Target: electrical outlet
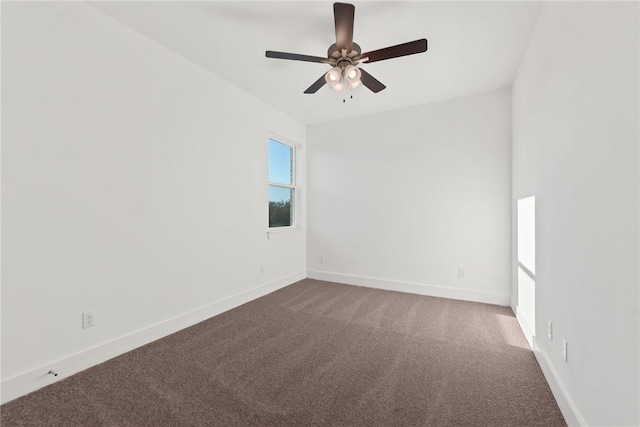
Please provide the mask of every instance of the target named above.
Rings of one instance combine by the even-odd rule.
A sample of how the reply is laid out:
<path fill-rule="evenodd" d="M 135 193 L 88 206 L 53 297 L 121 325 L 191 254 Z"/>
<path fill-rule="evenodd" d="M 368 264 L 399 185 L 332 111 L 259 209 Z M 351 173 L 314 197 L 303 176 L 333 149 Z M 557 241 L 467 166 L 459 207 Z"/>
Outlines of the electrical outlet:
<path fill-rule="evenodd" d="M 461 278 L 465 278 L 466 276 L 466 272 L 464 268 L 460 267 L 459 266 L 458 273 L 458 277 Z"/>
<path fill-rule="evenodd" d="M 82 313 L 82 326 L 83 328 L 87 328 L 95 326 L 95 314 L 92 310 L 91 312 L 86 312 Z"/>
<path fill-rule="evenodd" d="M 325 262 L 325 257 L 323 256 L 319 256 L 319 262 L 320 264 L 324 264 Z"/>
<path fill-rule="evenodd" d="M 548 336 L 549 340 L 553 340 L 553 328 L 552 323 L 549 319 L 548 324 Z"/>
<path fill-rule="evenodd" d="M 562 350 L 563 358 L 566 364 L 568 361 L 568 345 L 566 339 L 563 339 L 563 348 Z"/>
<path fill-rule="evenodd" d="M 260 274 L 264 274 L 265 269 L 264 265 L 260 265 Z"/>

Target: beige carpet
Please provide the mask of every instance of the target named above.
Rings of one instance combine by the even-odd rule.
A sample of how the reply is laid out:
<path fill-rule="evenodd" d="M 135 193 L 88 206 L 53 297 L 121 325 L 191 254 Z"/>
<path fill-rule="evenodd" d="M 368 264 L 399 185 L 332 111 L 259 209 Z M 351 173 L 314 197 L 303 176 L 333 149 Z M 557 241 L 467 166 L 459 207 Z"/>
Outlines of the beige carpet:
<path fill-rule="evenodd" d="M 509 308 L 343 285 L 307 279 L 116 358 L 0 407 L 1 426 L 436 426 L 562 426 L 566 425 L 539 367 Z"/>

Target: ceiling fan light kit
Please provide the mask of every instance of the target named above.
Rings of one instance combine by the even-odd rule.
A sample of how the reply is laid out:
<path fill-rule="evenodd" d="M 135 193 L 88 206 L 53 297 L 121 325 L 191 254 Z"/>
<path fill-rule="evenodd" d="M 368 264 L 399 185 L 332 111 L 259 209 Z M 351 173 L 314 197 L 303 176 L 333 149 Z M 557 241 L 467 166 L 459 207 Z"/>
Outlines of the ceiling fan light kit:
<path fill-rule="evenodd" d="M 344 82 L 346 81 L 350 90 L 354 90 L 362 85 L 361 78 L 361 71 L 353 65 L 349 65 L 343 69 L 337 66 L 328 71 L 324 76 L 325 80 L 329 87 L 337 92 L 341 92 L 344 87 Z"/>
<path fill-rule="evenodd" d="M 353 32 L 355 9 L 354 5 L 345 3 L 333 3 L 334 14 L 336 42 L 329 47 L 326 58 L 285 52 L 269 51 L 265 52 L 267 58 L 294 60 L 327 64 L 332 68 L 305 90 L 304 94 L 311 94 L 316 92 L 325 84 L 337 92 L 343 92 L 345 85 L 345 80 L 350 91 L 364 85 L 376 94 L 387 87 L 357 65 L 361 63 L 368 63 L 410 55 L 425 52 L 427 48 L 427 39 L 422 39 L 368 52 L 363 54 L 359 45 L 353 42 Z"/>

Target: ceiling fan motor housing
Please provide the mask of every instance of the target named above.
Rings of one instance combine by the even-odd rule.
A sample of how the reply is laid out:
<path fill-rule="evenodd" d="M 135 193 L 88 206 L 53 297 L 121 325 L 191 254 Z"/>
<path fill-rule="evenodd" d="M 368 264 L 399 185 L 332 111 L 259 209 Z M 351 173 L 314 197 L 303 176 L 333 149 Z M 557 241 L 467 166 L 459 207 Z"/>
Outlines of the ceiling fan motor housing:
<path fill-rule="evenodd" d="M 328 48 L 327 55 L 328 58 L 332 58 L 338 60 L 342 58 L 353 58 L 361 54 L 361 49 L 359 45 L 353 42 L 353 47 L 351 52 L 347 52 L 347 54 L 343 56 L 341 51 L 337 47 L 336 42 Z"/>

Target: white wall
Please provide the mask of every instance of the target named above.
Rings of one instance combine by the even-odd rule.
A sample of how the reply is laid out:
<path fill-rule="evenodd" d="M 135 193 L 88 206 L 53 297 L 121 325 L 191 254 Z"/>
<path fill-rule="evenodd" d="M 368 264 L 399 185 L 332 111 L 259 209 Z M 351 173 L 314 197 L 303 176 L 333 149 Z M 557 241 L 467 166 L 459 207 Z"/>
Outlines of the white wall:
<path fill-rule="evenodd" d="M 306 127 L 128 28 L 85 3 L 3 3 L 2 48 L 2 249 L 2 401 L 53 382 L 45 373 L 52 368 L 60 373 L 59 379 L 136 346 L 305 277 L 305 230 L 267 234 L 267 139 L 271 131 L 303 145 L 301 163 L 304 168 Z M 81 312 L 95 309 L 97 327 L 81 329 Z"/>
<path fill-rule="evenodd" d="M 308 246 L 308 276 L 340 282 L 508 305 L 510 296 L 510 198 L 511 150 L 510 90 L 506 89 L 491 93 L 341 121 L 313 125 L 308 128 L 309 162 Z M 459 278 L 458 268 L 465 268 L 466 278 Z"/>
<path fill-rule="evenodd" d="M 513 87 L 513 207 L 519 198 L 536 195 L 536 305 L 537 355 L 569 423 L 594 426 L 640 426 L 639 365 L 639 213 L 639 129 L 638 4 L 606 2 L 548 2 L 543 5 L 537 26 Z M 562 337 L 568 341 L 568 364 L 562 360 Z M 546 332 L 548 320 L 553 321 L 554 337 L 549 341 Z"/>

